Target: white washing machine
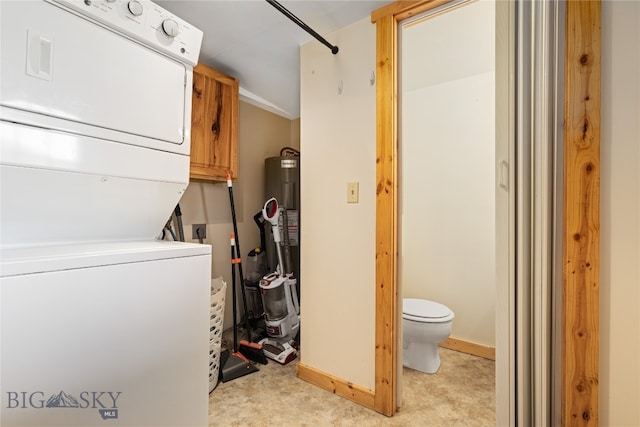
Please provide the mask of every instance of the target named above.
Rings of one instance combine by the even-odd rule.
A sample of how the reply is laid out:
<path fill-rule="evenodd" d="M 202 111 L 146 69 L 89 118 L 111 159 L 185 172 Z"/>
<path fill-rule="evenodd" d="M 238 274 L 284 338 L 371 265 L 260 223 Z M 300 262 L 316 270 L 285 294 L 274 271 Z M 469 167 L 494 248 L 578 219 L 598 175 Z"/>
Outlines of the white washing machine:
<path fill-rule="evenodd" d="M 3 252 L 0 300 L 0 373 L 2 400 L 0 422 L 1 426 L 206 426 L 208 422 L 208 402 L 210 246 L 163 242 L 113 243 L 60 245 L 13 249 Z"/>
<path fill-rule="evenodd" d="M 208 369 L 211 246 L 155 240 L 188 185 L 192 71 L 198 56 L 203 33 L 151 2 L 143 0 L 37 0 L 33 1 L 0 1 L 0 426 L 205 426 L 208 419 Z"/>

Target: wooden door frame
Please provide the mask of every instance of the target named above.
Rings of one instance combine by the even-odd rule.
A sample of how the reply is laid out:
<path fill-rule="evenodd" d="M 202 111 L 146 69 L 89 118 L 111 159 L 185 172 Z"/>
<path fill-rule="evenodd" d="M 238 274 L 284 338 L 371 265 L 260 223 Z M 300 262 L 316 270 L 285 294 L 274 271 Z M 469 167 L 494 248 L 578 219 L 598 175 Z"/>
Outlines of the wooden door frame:
<path fill-rule="evenodd" d="M 562 302 L 561 413 L 563 425 L 598 425 L 599 301 L 599 232 L 600 130 L 600 41 L 601 5 L 599 1 L 566 1 L 565 93 L 564 162 L 564 176 L 563 231 Z M 377 74 L 376 103 L 376 315 L 375 342 L 375 381 L 374 410 L 389 416 L 396 412 L 398 399 L 398 351 L 399 335 L 397 265 L 398 259 L 397 158 L 398 114 L 397 74 L 398 70 L 398 25 L 400 21 L 443 5 L 452 0 L 397 1 L 372 12 L 371 21 L 376 24 L 376 70 Z"/>

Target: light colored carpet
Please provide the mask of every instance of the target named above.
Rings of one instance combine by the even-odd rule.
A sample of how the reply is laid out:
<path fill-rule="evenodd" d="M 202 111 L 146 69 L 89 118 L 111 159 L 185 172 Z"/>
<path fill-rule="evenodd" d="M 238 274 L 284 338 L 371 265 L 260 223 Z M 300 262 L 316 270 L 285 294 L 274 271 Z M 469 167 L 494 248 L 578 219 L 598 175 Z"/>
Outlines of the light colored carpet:
<path fill-rule="evenodd" d="M 402 406 L 393 417 L 387 417 L 310 384 L 295 377 L 295 361 L 285 366 L 272 362 L 266 365 L 258 365 L 261 371 L 221 384 L 209 395 L 209 426 L 429 426 L 466 427 L 495 425 L 495 362 L 451 350 L 441 348 L 442 365 L 436 374 L 430 375 L 404 368 L 402 383 Z"/>

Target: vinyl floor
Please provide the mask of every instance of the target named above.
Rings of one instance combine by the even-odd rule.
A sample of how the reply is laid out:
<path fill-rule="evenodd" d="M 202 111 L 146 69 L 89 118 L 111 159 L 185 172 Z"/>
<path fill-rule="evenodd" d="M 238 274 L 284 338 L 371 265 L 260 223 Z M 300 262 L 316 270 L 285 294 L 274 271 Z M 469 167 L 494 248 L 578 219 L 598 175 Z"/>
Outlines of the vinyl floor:
<path fill-rule="evenodd" d="M 259 371 L 224 383 L 220 382 L 209 396 L 209 426 L 404 426 L 441 426 L 454 427 L 495 426 L 495 365 L 493 361 L 451 350 L 440 348 L 442 364 L 437 374 L 430 375 L 406 368 L 403 369 L 402 388 L 402 406 L 392 418 L 384 416 L 299 379 L 295 375 L 295 361 L 284 366 L 271 362 L 266 365 L 258 365 Z"/>

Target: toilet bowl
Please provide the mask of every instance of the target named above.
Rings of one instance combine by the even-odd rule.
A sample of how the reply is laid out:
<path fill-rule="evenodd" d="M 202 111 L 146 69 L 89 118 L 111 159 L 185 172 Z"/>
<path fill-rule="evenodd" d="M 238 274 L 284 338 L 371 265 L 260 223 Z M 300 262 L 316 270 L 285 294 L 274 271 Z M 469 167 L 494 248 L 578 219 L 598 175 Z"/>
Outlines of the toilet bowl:
<path fill-rule="evenodd" d="M 454 315 L 453 311 L 444 305 L 429 300 L 406 298 L 403 301 L 403 366 L 427 373 L 436 373 L 441 363 L 439 353 L 438 344 L 448 338 L 451 332 Z"/>

